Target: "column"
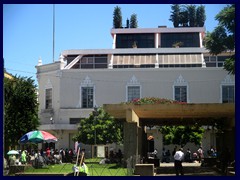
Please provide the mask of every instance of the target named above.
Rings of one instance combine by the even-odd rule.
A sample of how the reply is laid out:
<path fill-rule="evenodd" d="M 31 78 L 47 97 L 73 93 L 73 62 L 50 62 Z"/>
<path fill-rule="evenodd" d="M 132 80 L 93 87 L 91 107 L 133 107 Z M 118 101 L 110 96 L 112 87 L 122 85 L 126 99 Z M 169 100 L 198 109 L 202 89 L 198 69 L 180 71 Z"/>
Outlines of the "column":
<path fill-rule="evenodd" d="M 138 151 L 139 143 L 138 145 L 139 139 L 138 129 L 139 123 L 139 118 L 135 112 L 131 109 L 127 109 L 126 112 L 126 122 L 124 122 L 124 160 L 126 160 L 132 156 L 136 156 L 138 155 Z"/>
<path fill-rule="evenodd" d="M 159 44 L 159 34 L 157 33 L 155 33 L 155 48 L 158 48 Z"/>
<path fill-rule="evenodd" d="M 113 37 L 112 49 L 116 49 L 116 34 L 114 34 Z"/>
<path fill-rule="evenodd" d="M 134 156 L 138 155 L 138 130 L 137 123 L 131 122 L 133 123 L 125 122 L 124 123 L 124 162 L 132 156 Z"/>

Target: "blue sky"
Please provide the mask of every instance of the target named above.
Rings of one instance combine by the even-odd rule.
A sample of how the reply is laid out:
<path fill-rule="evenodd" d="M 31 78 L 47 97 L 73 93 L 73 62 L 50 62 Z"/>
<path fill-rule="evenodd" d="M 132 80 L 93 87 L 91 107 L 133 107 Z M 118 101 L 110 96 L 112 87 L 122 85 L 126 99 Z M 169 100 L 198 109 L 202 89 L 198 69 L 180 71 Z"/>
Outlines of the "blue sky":
<path fill-rule="evenodd" d="M 3 50 L 4 66 L 9 73 L 26 77 L 31 77 L 35 80 L 35 84 L 37 84 L 36 77 L 36 71 L 35 67 L 38 63 L 38 59 L 41 57 L 43 64 L 53 63 L 53 4 L 5 4 L 3 7 Z M 54 59 L 57 61 L 61 51 L 71 49 L 112 49 L 112 39 L 110 32 L 113 22 L 113 12 L 114 8 L 117 4 L 100 4 L 96 5 L 90 4 L 55 4 L 55 44 Z M 131 14 L 135 13 L 137 14 L 138 24 L 139 28 L 156 28 L 161 25 L 165 25 L 168 27 L 173 27 L 172 23 L 169 19 L 171 10 L 171 4 L 119 4 L 121 8 L 123 20 L 123 24 L 126 24 L 126 19 L 130 18 Z M 216 14 L 226 6 L 225 4 L 204 4 L 207 18 L 205 24 L 206 30 L 211 32 L 216 27 L 218 23 L 215 19 Z"/>

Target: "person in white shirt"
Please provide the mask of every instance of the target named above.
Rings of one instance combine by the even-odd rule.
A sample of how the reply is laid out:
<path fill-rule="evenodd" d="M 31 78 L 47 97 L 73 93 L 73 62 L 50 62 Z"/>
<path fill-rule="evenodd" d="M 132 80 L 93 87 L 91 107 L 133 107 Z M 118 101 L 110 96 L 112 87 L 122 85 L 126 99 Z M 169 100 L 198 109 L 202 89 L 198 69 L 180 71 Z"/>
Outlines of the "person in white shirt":
<path fill-rule="evenodd" d="M 184 175 L 183 171 L 182 162 L 184 160 L 184 156 L 183 149 L 181 148 L 177 151 L 176 152 L 174 156 L 174 161 L 175 159 L 174 163 L 176 174 L 176 176 L 179 176 L 179 172 L 181 175 Z"/>

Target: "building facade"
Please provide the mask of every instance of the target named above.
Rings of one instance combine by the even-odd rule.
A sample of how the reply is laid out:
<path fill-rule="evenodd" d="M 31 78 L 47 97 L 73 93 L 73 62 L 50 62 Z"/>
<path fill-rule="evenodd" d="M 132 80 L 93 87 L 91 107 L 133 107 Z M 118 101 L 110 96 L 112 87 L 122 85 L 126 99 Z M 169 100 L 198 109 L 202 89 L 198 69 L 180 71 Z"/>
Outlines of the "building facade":
<path fill-rule="evenodd" d="M 74 143 L 71 139 L 77 131 L 77 124 L 81 119 L 89 116 L 95 106 L 99 107 L 105 104 L 114 104 L 129 101 L 136 98 L 151 97 L 155 97 L 171 99 L 191 103 L 234 103 L 235 99 L 235 76 L 231 76 L 223 69 L 224 61 L 232 53 L 226 53 L 219 56 L 212 56 L 204 47 L 202 42 L 205 35 L 205 29 L 201 27 L 175 28 L 160 27 L 158 28 L 143 28 L 111 29 L 111 33 L 113 40 L 112 49 L 98 49 L 66 50 L 61 53 L 59 60 L 49 64 L 42 64 L 41 59 L 36 67 L 39 90 L 39 115 L 41 123 L 40 129 L 48 131 L 52 133 L 58 137 L 59 142 L 55 144 L 55 148 L 74 148 Z M 214 133 L 206 131 L 205 138 L 203 143 L 208 148 L 216 143 Z M 149 129 L 149 134 L 159 137 L 155 144 L 158 149 L 162 149 L 161 136 L 157 131 Z"/>

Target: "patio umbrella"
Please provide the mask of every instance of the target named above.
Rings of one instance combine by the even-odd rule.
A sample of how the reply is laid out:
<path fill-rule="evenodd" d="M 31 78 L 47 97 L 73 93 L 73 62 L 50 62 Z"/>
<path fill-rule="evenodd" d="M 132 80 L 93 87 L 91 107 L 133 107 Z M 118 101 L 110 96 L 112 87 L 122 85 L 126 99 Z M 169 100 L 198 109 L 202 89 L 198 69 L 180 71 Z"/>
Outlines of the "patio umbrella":
<path fill-rule="evenodd" d="M 19 152 L 15 150 L 11 150 L 6 154 L 9 155 L 14 155 L 19 154 Z"/>
<path fill-rule="evenodd" d="M 24 144 L 29 142 L 34 143 L 39 143 L 46 142 L 48 143 L 53 142 L 57 142 L 58 139 L 56 137 L 49 133 L 45 131 L 39 130 L 34 130 L 36 131 L 32 131 L 27 133 L 20 138 L 19 142 L 20 144 Z"/>

